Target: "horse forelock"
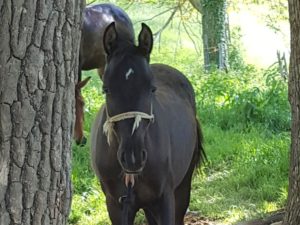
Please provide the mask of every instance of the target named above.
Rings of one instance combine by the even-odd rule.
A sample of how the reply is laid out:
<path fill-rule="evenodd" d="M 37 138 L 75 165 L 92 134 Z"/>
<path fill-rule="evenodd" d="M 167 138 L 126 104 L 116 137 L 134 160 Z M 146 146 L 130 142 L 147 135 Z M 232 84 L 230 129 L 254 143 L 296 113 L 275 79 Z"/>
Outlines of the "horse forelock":
<path fill-rule="evenodd" d="M 112 54 L 108 56 L 108 61 L 106 67 L 111 67 L 109 63 L 113 61 L 113 67 L 118 70 L 123 69 L 124 73 L 121 73 L 125 75 L 130 69 L 130 74 L 135 73 L 136 70 L 140 70 L 143 71 L 141 75 L 146 76 L 150 74 L 151 74 L 150 66 L 147 58 L 140 52 L 139 48 L 131 43 L 125 42 L 127 43 L 121 43 L 119 47 L 119 44 Z M 147 71 L 147 73 L 144 72 Z"/>

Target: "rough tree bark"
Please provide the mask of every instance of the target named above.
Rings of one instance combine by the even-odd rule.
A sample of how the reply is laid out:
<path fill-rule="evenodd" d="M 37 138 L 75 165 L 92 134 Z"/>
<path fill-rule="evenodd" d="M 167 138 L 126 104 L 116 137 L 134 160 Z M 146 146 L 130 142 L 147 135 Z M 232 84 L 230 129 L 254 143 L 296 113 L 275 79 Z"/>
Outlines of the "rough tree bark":
<path fill-rule="evenodd" d="M 71 147 L 74 113 L 74 89 L 77 76 L 79 43 L 80 37 L 81 12 L 84 5 L 82 0 L 0 0 L 0 225 L 32 224 L 36 225 L 43 224 L 47 225 L 66 224 L 70 209 L 71 199 L 70 165 L 71 161 Z"/>
<path fill-rule="evenodd" d="M 216 67 L 222 70 L 228 70 L 228 23 L 226 10 L 227 8 L 227 0 L 189 0 L 192 5 L 202 14 L 202 37 L 204 53 L 204 66 L 206 70 Z"/>
<path fill-rule="evenodd" d="M 292 114 L 291 137 L 290 165 L 289 176 L 289 181 L 288 200 L 284 222 L 284 225 L 300 225 L 300 134 L 300 67 L 300 0 L 289 0 L 289 15 L 291 35 L 291 47 L 289 81 L 289 99 L 291 106 Z"/>

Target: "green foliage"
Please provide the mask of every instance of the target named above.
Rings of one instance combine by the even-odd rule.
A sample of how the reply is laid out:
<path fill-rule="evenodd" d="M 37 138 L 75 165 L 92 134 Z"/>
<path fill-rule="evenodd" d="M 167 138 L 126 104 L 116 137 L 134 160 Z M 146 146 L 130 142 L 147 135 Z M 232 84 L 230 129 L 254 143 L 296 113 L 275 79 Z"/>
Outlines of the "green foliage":
<path fill-rule="evenodd" d="M 97 179 L 94 174 L 91 167 L 90 158 L 90 145 L 89 140 L 86 146 L 73 146 L 72 172 L 73 194 L 71 214 L 70 213 L 69 222 L 70 224 L 83 225 L 101 225 L 110 223 L 108 217 L 106 209 L 105 200 L 104 194 L 102 192 Z M 90 95 L 93 95 L 93 91 L 91 91 Z M 89 136 L 86 137 L 90 140 Z M 86 88 L 84 92 L 87 92 Z M 88 90 L 93 90 L 92 88 Z"/>
<path fill-rule="evenodd" d="M 82 95 L 85 101 L 85 107 L 84 105 L 85 113 L 85 119 L 84 130 L 89 131 L 91 130 L 91 125 L 96 113 L 97 113 L 100 107 L 104 102 L 104 96 L 102 93 L 102 82 L 99 76 L 96 72 L 97 71 L 88 71 L 84 73 L 84 77 L 91 76 L 91 80 L 88 83 L 83 89 L 82 91 Z"/>
<path fill-rule="evenodd" d="M 245 129 L 252 125 L 265 127 L 271 131 L 284 131 L 289 130 L 290 124 L 290 112 L 287 97 L 287 84 L 278 72 L 277 67 L 273 67 L 267 70 L 258 70 L 249 66 L 239 71 L 232 71 L 227 74 L 219 71 L 215 71 L 209 74 L 204 74 L 200 77 L 195 77 L 193 80 L 196 91 L 198 107 L 202 120 L 206 123 L 215 124 L 223 129 L 238 128 Z"/>
<path fill-rule="evenodd" d="M 85 193 L 89 191 L 90 191 L 90 185 L 93 179 L 94 179 L 94 175 L 90 166 L 89 160 L 88 159 L 90 158 L 89 149 L 88 147 L 83 148 L 75 145 L 73 145 L 73 149 L 72 168 L 72 182 L 75 188 L 74 189 L 74 194 L 78 194 Z"/>
<path fill-rule="evenodd" d="M 229 64 L 229 70 L 237 71 L 241 70 L 246 69 L 247 65 L 245 63 L 243 58 L 244 56 L 244 49 L 242 44 L 240 40 L 241 40 L 242 35 L 241 32 L 241 28 L 237 27 L 233 27 L 235 28 L 231 28 L 230 32 L 231 38 L 229 46 L 229 54 L 228 58 Z"/>
<path fill-rule="evenodd" d="M 90 190 L 86 192 L 83 192 L 79 194 L 74 194 L 73 196 L 71 213 L 69 219 L 69 224 L 88 225 L 98 225 L 111 224 L 108 218 L 108 214 L 106 209 L 105 198 L 98 184 L 95 177 L 90 184 Z M 84 180 L 84 177 L 80 178 Z"/>

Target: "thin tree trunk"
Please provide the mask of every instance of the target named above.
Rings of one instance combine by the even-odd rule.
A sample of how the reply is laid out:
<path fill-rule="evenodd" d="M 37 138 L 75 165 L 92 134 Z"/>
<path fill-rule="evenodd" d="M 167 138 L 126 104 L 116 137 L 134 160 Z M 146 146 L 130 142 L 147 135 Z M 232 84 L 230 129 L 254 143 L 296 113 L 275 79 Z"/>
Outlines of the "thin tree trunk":
<path fill-rule="evenodd" d="M 214 67 L 224 70 L 228 70 L 228 29 L 228 23 L 226 10 L 227 8 L 227 0 L 189 0 L 194 7 L 202 14 L 202 37 L 204 53 L 204 66 L 207 71 Z"/>
<path fill-rule="evenodd" d="M 71 147 L 74 113 L 74 89 L 77 72 L 80 35 L 81 13 L 83 5 L 82 0 L 0 0 L 0 221 L 1 225 L 31 224 L 35 225 L 44 224 L 66 224 L 70 209 L 71 199 L 70 165 L 71 161 Z"/>
<path fill-rule="evenodd" d="M 287 213 L 286 213 L 283 225 L 300 225 L 300 135 L 299 137 L 300 131 L 300 0 L 289 0 L 289 9 L 291 36 L 291 48 L 290 63 L 289 86 L 289 100 L 291 105 L 292 113 L 291 140 L 290 162 L 289 179 L 288 203 L 286 209 Z"/>

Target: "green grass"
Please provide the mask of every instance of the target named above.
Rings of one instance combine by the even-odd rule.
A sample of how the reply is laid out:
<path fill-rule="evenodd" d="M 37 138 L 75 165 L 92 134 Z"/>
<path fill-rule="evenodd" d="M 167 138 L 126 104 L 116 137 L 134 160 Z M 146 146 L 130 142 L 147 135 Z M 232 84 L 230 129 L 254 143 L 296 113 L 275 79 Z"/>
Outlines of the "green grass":
<path fill-rule="evenodd" d="M 190 210 L 199 212 L 202 216 L 227 224 L 231 224 L 237 221 L 261 216 L 268 212 L 284 207 L 287 198 L 288 168 L 288 154 L 290 142 L 289 130 L 290 118 L 290 111 L 287 99 L 287 83 L 281 79 L 276 66 L 266 70 L 257 69 L 252 66 L 245 65 L 241 60 L 238 52 L 233 53 L 237 55 L 234 69 L 227 74 L 216 70 L 210 73 L 203 73 L 202 68 L 202 57 L 195 52 L 193 43 L 184 32 L 182 26 L 179 36 L 177 18 L 162 34 L 161 38 L 155 41 L 151 62 L 162 62 L 173 66 L 182 71 L 191 81 L 196 92 L 197 107 L 203 130 L 208 161 L 200 171 L 194 177 L 192 187 Z M 90 165 L 89 137 L 92 123 L 96 113 L 104 100 L 101 89 L 102 84 L 95 71 L 84 72 L 84 77 L 92 75 L 92 79 L 83 90 L 83 94 L 85 101 L 85 119 L 84 130 L 89 142 L 83 147 L 73 146 L 72 179 L 74 187 L 70 224 L 83 225 L 99 225 L 110 224 L 105 205 L 105 198 Z M 154 5 L 142 9 L 134 4 L 127 11 L 135 22 L 152 16 L 164 10 Z M 160 28 L 168 16 L 164 15 L 148 23 L 155 32 Z M 200 24 L 190 24 L 195 33 L 200 33 Z M 140 214 L 135 223 L 140 224 L 143 220 L 143 216 Z M 140 24 L 136 23 L 136 33 L 140 28 Z M 197 47 L 201 49 L 199 42 Z"/>
<path fill-rule="evenodd" d="M 204 126 L 205 145 L 209 161 L 204 169 L 204 173 L 199 173 L 194 179 L 192 191 L 192 198 L 190 206 L 191 210 L 199 211 L 202 214 L 212 218 L 223 220 L 227 222 L 234 222 L 235 220 L 246 219 L 266 213 L 284 206 L 287 192 L 288 163 L 288 157 L 289 135 L 284 133 L 270 136 L 266 136 L 265 133 L 254 128 L 250 131 L 246 133 L 237 132 L 233 130 L 223 131 L 217 127 L 208 127 Z"/>

